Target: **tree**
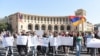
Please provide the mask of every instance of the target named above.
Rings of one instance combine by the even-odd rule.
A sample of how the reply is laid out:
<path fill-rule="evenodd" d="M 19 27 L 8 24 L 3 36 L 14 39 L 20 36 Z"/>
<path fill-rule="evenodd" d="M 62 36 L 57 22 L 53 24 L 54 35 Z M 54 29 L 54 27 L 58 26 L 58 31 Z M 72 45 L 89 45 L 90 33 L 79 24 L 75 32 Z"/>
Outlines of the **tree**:
<path fill-rule="evenodd" d="M 8 25 L 5 23 L 0 23 L 0 32 L 4 30 L 4 29 L 7 30 Z"/>
<path fill-rule="evenodd" d="M 6 22 L 7 27 L 7 31 L 8 30 L 12 32 L 13 31 L 12 28 L 11 24 L 7 23 Z"/>

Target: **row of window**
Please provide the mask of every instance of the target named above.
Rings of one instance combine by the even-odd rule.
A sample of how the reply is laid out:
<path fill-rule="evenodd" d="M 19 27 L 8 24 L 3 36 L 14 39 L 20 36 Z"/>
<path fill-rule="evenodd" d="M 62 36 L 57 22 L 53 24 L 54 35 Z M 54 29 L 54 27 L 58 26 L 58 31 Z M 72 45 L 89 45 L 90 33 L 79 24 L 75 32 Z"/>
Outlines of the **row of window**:
<path fill-rule="evenodd" d="M 58 22 L 68 22 L 69 21 L 67 17 L 44 17 L 32 16 L 26 16 L 28 17 L 24 16 L 23 18 L 26 23 L 27 19 L 29 23 L 30 19 L 32 23 L 34 20 L 35 22 L 38 21 L 39 22 L 40 20 L 42 24 L 42 21 L 46 21 L 44 22 L 48 21 L 49 23 L 49 21 L 53 22 L 51 21 Z"/>
<path fill-rule="evenodd" d="M 30 23 L 28 26 L 28 30 L 32 30 L 33 28 L 33 27 Z M 40 26 L 39 25 L 35 25 L 35 30 L 39 30 L 40 28 Z M 46 30 L 46 26 L 44 25 L 42 25 L 41 28 L 41 30 Z M 61 25 L 60 28 L 60 30 L 64 30 L 65 28 L 65 26 Z M 66 27 L 67 30 L 71 30 L 71 26 L 69 25 L 67 26 Z M 48 27 L 48 30 L 52 30 L 52 26 L 50 24 Z M 54 28 L 54 30 L 58 30 L 59 29 L 57 25 L 55 25 Z"/>
<path fill-rule="evenodd" d="M 66 17 L 45 17 L 33 16 L 26 16 L 28 17 L 24 16 L 23 18 L 29 20 L 36 20 L 40 21 L 38 20 L 43 21 L 44 19 L 44 21 L 48 20 L 46 21 L 51 21 L 55 20 L 53 21 L 57 20 L 57 22 L 59 18 L 61 22 L 63 20 L 64 21 L 68 21 L 68 18 Z"/>

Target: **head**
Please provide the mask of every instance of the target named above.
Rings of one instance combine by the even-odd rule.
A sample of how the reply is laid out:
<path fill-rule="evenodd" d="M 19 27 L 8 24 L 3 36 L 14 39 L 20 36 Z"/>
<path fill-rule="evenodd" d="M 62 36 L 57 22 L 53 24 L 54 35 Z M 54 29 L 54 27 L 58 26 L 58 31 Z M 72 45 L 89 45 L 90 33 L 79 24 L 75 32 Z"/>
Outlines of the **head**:
<path fill-rule="evenodd" d="M 48 33 L 45 31 L 43 35 L 43 37 L 48 37 Z"/>
<path fill-rule="evenodd" d="M 49 30 L 49 35 L 52 35 L 54 33 L 50 31 Z"/>
<path fill-rule="evenodd" d="M 57 31 L 54 32 L 54 37 L 57 37 L 59 35 Z"/>
<path fill-rule="evenodd" d="M 30 34 L 30 32 L 26 32 L 26 35 L 29 36 Z"/>
<path fill-rule="evenodd" d="M 6 35 L 7 37 L 11 36 L 11 33 L 8 31 L 7 30 Z"/>
<path fill-rule="evenodd" d="M 82 33 L 80 32 L 79 31 L 78 36 L 82 36 Z"/>
<path fill-rule="evenodd" d="M 34 30 L 32 33 L 31 31 L 31 35 L 34 35 L 32 36 L 36 35 L 36 33 Z"/>

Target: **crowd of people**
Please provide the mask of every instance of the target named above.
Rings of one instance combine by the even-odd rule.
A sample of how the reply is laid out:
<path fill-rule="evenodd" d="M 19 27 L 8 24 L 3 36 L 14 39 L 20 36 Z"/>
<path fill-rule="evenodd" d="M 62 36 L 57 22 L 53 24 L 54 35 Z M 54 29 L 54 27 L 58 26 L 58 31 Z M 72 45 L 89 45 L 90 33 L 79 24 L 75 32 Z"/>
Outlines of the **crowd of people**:
<path fill-rule="evenodd" d="M 80 56 L 81 52 L 83 47 L 86 47 L 87 49 L 87 53 L 90 53 L 91 55 L 92 56 L 96 55 L 92 52 L 94 52 L 94 48 L 88 48 L 86 46 L 87 41 L 88 43 L 87 38 L 98 38 L 99 40 L 98 32 L 84 32 L 86 33 L 80 32 L 56 32 L 58 31 L 50 32 L 52 31 L 46 32 L 46 30 L 42 36 L 42 38 L 46 38 L 50 39 L 48 38 L 64 37 L 73 37 L 73 46 L 60 46 L 57 48 L 50 46 L 50 43 L 48 43 L 49 47 L 41 46 L 33 47 L 35 46 L 28 46 L 29 43 L 28 43 L 25 45 L 18 45 L 17 43 L 17 48 L 19 55 L 23 55 L 21 54 L 25 52 L 25 56 L 26 55 L 31 51 L 33 52 L 33 56 L 34 56 L 34 54 L 35 52 L 42 53 L 42 54 L 53 53 L 54 48 L 56 50 L 58 50 L 58 49 L 67 54 L 67 56 L 69 55 L 69 50 L 73 52 L 74 51 L 76 51 L 76 56 Z M 1 32 L 1 35 L 0 40 L 1 40 L 7 37 L 12 36 L 13 37 L 12 40 L 13 42 L 16 38 L 17 40 L 17 36 L 29 36 L 29 37 L 33 36 L 35 38 L 41 38 L 39 35 L 37 35 L 35 31 L 29 31 L 27 32 L 23 31 L 20 33 L 16 33 L 12 34 L 8 31 L 5 31 Z M 13 46 L 6 46 L 5 48 L 7 49 L 6 56 L 8 55 L 8 53 L 9 51 L 12 56 L 13 56 Z M 99 55 L 100 53 L 100 49 L 98 49 Z M 30 41 L 29 39 L 28 41 Z"/>

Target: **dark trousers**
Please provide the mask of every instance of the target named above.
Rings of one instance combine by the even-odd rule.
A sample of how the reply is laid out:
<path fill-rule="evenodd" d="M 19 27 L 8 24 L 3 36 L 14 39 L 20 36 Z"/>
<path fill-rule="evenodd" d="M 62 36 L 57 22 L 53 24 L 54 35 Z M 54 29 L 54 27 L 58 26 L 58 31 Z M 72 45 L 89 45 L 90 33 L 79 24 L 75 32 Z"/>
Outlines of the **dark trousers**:
<path fill-rule="evenodd" d="M 37 50 L 40 54 L 42 51 L 42 50 L 41 46 L 37 46 Z"/>
<path fill-rule="evenodd" d="M 27 56 L 27 52 L 28 50 L 26 45 L 17 45 L 17 47 L 19 55 L 22 55 L 23 51 L 25 56 L 26 54 Z"/>
<path fill-rule="evenodd" d="M 91 48 L 91 56 L 96 56 L 96 48 Z"/>
<path fill-rule="evenodd" d="M 42 46 L 42 52 L 43 54 L 47 54 L 48 52 L 48 47 Z"/>

